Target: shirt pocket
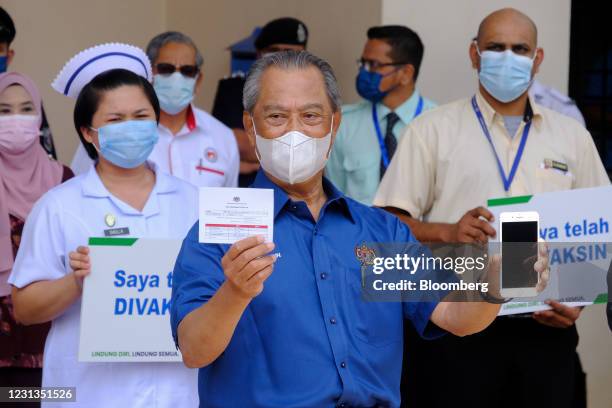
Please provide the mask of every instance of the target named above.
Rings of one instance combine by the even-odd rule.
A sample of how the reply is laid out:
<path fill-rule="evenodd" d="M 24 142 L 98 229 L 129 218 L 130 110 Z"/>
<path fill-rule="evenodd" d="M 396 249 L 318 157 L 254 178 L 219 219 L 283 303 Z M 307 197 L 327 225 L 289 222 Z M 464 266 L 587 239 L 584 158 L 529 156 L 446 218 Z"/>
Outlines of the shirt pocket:
<path fill-rule="evenodd" d="M 380 176 L 380 156 L 371 153 L 367 154 L 351 152 L 343 161 L 343 167 L 346 173 L 346 186 L 347 190 L 354 198 L 359 199 L 368 198 L 376 192 Z"/>
<path fill-rule="evenodd" d="M 572 188 L 574 180 L 574 176 L 570 172 L 564 173 L 558 170 L 550 168 L 536 168 L 536 192 L 540 193 L 545 192 L 550 192 L 568 190 Z"/>
<path fill-rule="evenodd" d="M 403 340 L 403 320 L 402 303 L 397 302 L 370 301 L 362 299 L 362 289 L 361 272 L 360 268 L 344 268 L 344 277 L 346 282 L 347 294 L 347 308 L 351 316 L 348 324 L 350 334 L 362 342 L 375 347 L 384 347 Z"/>

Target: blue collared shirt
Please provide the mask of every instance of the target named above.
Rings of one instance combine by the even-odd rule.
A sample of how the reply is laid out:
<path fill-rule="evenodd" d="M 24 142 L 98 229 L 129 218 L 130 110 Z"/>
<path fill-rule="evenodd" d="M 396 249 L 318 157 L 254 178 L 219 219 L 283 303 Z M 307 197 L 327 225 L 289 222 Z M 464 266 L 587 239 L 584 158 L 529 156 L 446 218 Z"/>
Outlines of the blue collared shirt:
<path fill-rule="evenodd" d="M 324 178 L 324 188 L 328 198 L 315 222 L 305 203 L 293 201 L 260 170 L 252 187 L 274 189 L 274 232 L 275 252 L 281 253 L 274 266 L 274 271 L 265 283 L 263 292 L 252 300 L 242 316 L 227 348 L 212 364 L 200 369 L 199 378 L 200 406 L 215 407 L 325 407 L 344 403 L 348 406 L 399 406 L 403 343 L 403 320 L 408 317 L 423 337 L 435 337 L 443 332 L 428 321 L 437 303 L 363 302 L 361 298 L 361 270 L 354 248 L 364 242 L 416 242 L 409 229 L 395 217 L 382 210 L 365 206 L 345 196 Z M 186 315 L 209 300 L 224 282 L 221 260 L 229 245 L 199 244 L 197 222 L 185 239 L 174 269 L 171 316 L 173 334 L 176 341 L 178 325 Z"/>

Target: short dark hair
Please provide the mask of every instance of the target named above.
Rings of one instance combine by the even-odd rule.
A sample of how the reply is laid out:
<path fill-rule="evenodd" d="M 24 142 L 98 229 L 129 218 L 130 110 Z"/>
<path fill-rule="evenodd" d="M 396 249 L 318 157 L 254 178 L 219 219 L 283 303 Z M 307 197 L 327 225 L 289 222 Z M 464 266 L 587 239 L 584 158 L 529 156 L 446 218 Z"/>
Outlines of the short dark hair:
<path fill-rule="evenodd" d="M 0 42 L 5 44 L 10 45 L 14 39 L 16 34 L 16 31 L 14 23 L 11 17 L 8 13 L 4 8 L 0 7 Z"/>
<path fill-rule="evenodd" d="M 118 88 L 122 86 L 136 86 L 140 87 L 151 104 L 155 112 L 157 122 L 159 123 L 160 111 L 160 107 L 159 102 L 153 87 L 147 80 L 131 71 L 123 69 L 113 69 L 99 74 L 90 81 L 80 92 L 75 104 L 74 113 L 74 122 L 75 128 L 84 147 L 88 155 L 92 160 L 96 160 L 98 156 L 96 149 L 88 142 L 84 138 L 80 128 L 84 127 L 87 128 L 91 126 L 93 117 L 98 109 L 101 98 L 104 93 Z"/>
<path fill-rule="evenodd" d="M 424 52 L 424 47 L 420 38 L 416 32 L 406 26 L 396 25 L 381 26 L 371 27 L 367 32 L 368 39 L 377 39 L 382 40 L 391 46 L 390 58 L 396 63 L 404 63 L 413 65 L 414 69 L 414 81 L 417 79 Z"/>

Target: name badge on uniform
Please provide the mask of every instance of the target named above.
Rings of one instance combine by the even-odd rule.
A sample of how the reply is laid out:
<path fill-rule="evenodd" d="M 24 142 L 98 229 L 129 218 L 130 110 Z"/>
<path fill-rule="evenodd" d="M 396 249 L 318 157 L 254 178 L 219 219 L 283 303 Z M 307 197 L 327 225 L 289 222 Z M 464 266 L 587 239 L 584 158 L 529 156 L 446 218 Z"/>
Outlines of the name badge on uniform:
<path fill-rule="evenodd" d="M 546 169 L 554 169 L 559 171 L 563 173 L 567 173 L 568 171 L 568 165 L 565 163 L 560 162 L 552 159 L 545 159 L 542 167 Z"/>
<path fill-rule="evenodd" d="M 124 235 L 129 235 L 130 233 L 129 228 L 125 227 L 121 227 L 119 228 L 113 228 L 104 230 L 104 235 L 107 237 L 112 237 Z"/>

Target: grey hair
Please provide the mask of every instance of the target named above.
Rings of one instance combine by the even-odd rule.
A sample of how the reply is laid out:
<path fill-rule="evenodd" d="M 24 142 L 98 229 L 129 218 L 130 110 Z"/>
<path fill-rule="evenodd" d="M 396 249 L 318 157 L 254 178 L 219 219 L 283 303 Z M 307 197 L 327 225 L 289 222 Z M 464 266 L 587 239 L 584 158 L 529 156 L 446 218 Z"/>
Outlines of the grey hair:
<path fill-rule="evenodd" d="M 203 56 L 191 38 L 185 34 L 175 31 L 168 31 L 155 36 L 148 44 L 146 50 L 147 56 L 153 65 L 158 58 L 160 49 L 165 45 L 169 43 L 178 43 L 188 45 L 194 48 L 196 56 L 196 66 L 200 69 L 204 62 Z"/>
<path fill-rule="evenodd" d="M 326 92 L 328 96 L 334 112 L 337 112 L 341 106 L 341 99 L 336 78 L 332 68 L 328 62 L 306 51 L 301 51 L 289 50 L 287 51 L 282 51 L 266 55 L 256 61 L 250 69 L 245 82 L 243 90 L 243 106 L 244 110 L 252 114 L 260 92 L 260 85 L 261 77 L 266 70 L 271 67 L 275 67 L 284 70 L 299 70 L 314 67 L 318 69 L 323 76 L 326 88 Z"/>

